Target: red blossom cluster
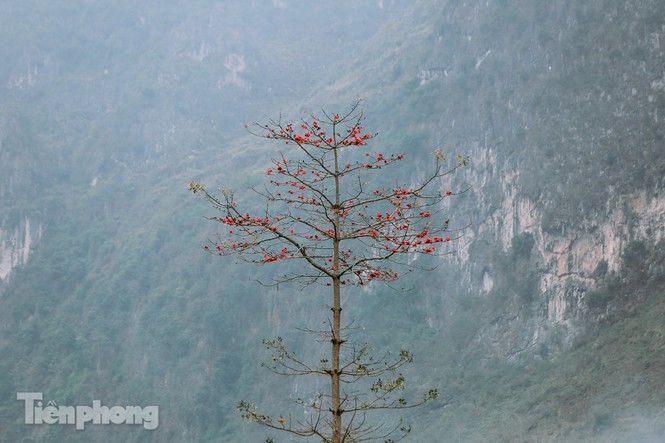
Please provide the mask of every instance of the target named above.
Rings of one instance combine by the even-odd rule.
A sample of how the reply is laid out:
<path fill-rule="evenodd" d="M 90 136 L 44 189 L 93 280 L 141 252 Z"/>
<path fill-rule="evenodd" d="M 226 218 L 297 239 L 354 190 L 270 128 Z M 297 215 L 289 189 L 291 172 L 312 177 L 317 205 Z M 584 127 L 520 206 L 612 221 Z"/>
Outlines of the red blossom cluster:
<path fill-rule="evenodd" d="M 294 254 L 288 252 L 288 249 L 285 245 L 278 254 L 273 254 L 265 253 L 264 252 L 262 261 L 266 263 L 271 262 L 273 262 L 281 259 L 284 260 L 288 258 L 293 258 Z"/>
<path fill-rule="evenodd" d="M 332 148 L 351 146 L 360 146 L 366 144 L 366 141 L 374 136 L 368 133 L 362 133 L 362 127 L 358 122 L 346 130 L 346 134 L 342 135 L 336 131 L 336 125 L 341 122 L 338 115 L 334 115 L 332 121 L 332 130 L 330 133 L 322 129 L 320 124 L 316 119 L 311 122 L 303 121 L 300 125 L 300 131 L 295 131 L 292 123 L 284 126 L 279 125 L 272 127 L 267 125 L 262 127 L 266 130 L 265 137 L 274 139 L 283 140 L 287 144 L 293 142 L 299 145 L 310 145 L 316 147 L 326 146 Z"/>
<path fill-rule="evenodd" d="M 225 217 L 218 217 L 216 220 L 224 224 L 232 226 L 270 226 L 271 224 L 270 220 L 266 218 L 258 217 L 252 217 L 248 214 L 247 214 L 236 217 L 229 215 Z"/>
<path fill-rule="evenodd" d="M 437 219 L 443 197 L 440 193 L 429 195 L 423 192 L 427 182 L 420 186 L 366 189 L 360 177 L 367 169 L 378 169 L 404 159 L 404 154 L 385 154 L 380 152 L 345 150 L 348 146 L 362 146 L 375 136 L 363 131 L 359 118 L 335 114 L 322 119 L 303 120 L 296 129 L 293 124 L 261 125 L 266 137 L 298 145 L 305 158 L 290 160 L 283 156 L 273 160 L 273 166 L 266 169 L 270 186 L 260 193 L 268 202 L 282 205 L 274 216 L 267 208 L 264 215 L 258 217 L 240 213 L 231 194 L 220 200 L 208 195 L 198 183 L 193 186 L 193 192 L 202 192 L 227 214 L 215 220 L 238 230 L 229 229 L 228 234 L 235 239 L 211 242 L 214 249 L 206 245 L 205 249 L 219 254 L 238 253 L 257 263 L 267 263 L 289 259 L 303 259 L 320 273 L 319 277 L 337 277 L 341 284 L 365 284 L 374 280 L 393 281 L 399 275 L 384 262 L 391 262 L 397 254 L 435 253 L 437 244 L 452 241 L 450 236 L 442 235 L 447 229 L 447 221 L 437 227 Z M 346 176 L 350 176 L 352 184 L 341 185 Z M 332 249 L 339 250 L 334 263 Z M 438 161 L 435 177 L 441 176 Z M 453 191 L 446 191 L 445 196 L 453 195 Z"/>

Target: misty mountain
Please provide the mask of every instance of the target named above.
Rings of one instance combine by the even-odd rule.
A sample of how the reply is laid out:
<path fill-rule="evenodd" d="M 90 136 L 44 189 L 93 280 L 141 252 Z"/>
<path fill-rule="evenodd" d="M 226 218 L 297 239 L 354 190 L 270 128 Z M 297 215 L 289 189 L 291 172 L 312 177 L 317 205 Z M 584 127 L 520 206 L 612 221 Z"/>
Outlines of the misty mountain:
<path fill-rule="evenodd" d="M 665 325 L 665 141 L 665 7 L 655 0 L 613 0 L 530 2 L 524 0 L 320 2 L 298 0 L 117 2 L 9 0 L 0 10 L 0 253 L 0 441 L 262 441 L 270 434 L 242 421 L 234 407 L 243 399 L 282 412 L 290 395 L 315 395 L 317 381 L 276 378 L 263 368 L 262 338 L 281 336 L 299 353 L 317 355 L 317 343 L 294 328 L 311 327 L 326 314 L 325 291 L 289 285 L 261 286 L 280 272 L 279 266 L 254 266 L 206 255 L 202 247 L 217 229 L 206 218 L 216 214 L 188 192 L 189 180 L 203 181 L 210 189 L 234 187 L 243 198 L 260 205 L 248 188 L 261 185 L 261 174 L 283 147 L 249 135 L 244 124 L 278 118 L 297 121 L 307 111 L 344 111 L 361 96 L 368 130 L 379 133 L 372 148 L 407 154 L 399 172 L 415 182 L 431 168 L 433 151 L 470 156 L 471 165 L 440 188 L 469 189 L 445 209 L 453 227 L 467 226 L 452 256 L 427 262 L 434 270 L 403 277 L 405 292 L 378 285 L 347 295 L 345 313 L 358 321 L 360 338 L 385 351 L 407 347 L 416 361 L 405 373 L 408 390 L 433 385 L 441 394 L 441 400 L 403 415 L 413 426 L 411 441 L 527 441 L 656 442 L 665 437 Z M 27 425 L 18 392 L 40 392 L 60 405 L 159 405 L 159 427 L 149 431 L 140 426 Z"/>

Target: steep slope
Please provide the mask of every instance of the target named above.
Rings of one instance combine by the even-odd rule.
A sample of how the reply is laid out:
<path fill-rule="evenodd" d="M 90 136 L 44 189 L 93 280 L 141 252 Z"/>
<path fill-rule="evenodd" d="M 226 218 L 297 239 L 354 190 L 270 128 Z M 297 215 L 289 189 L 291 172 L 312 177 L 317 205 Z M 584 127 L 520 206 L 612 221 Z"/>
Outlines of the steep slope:
<path fill-rule="evenodd" d="M 660 20 L 665 12 L 656 2 L 623 2 L 601 1 L 581 6 L 566 1 L 537 6 L 528 2 L 498 2 L 429 4 L 403 20 L 387 25 L 365 49 L 364 60 L 372 53 L 382 54 L 384 65 L 373 62 L 359 68 L 365 75 L 344 91 L 368 97 L 371 106 L 377 106 L 386 144 L 411 151 L 425 163 L 429 153 L 439 146 L 451 153 L 462 151 L 471 155 L 475 165 L 462 180 L 472 191 L 458 210 L 474 224 L 459 247 L 458 259 L 464 273 L 463 285 L 471 293 L 491 298 L 522 285 L 524 300 L 516 300 L 514 312 L 529 299 L 535 302 L 523 318 L 531 324 L 515 323 L 514 328 L 532 330 L 532 337 L 522 344 L 506 342 L 502 354 L 538 344 L 550 330 L 563 332 L 569 345 L 579 320 L 586 318 L 584 292 L 606 276 L 619 272 L 621 255 L 636 242 L 644 242 L 646 255 L 657 253 L 655 247 L 664 237 L 663 146 L 661 77 L 665 66 Z M 515 281 L 506 282 L 504 261 L 520 261 L 526 272 Z M 401 27 L 414 30 L 412 40 L 387 39 Z M 321 89 L 322 97 L 351 82 L 351 72 L 337 84 Z M 659 268 L 652 270 L 647 278 L 655 278 Z"/>
<path fill-rule="evenodd" d="M 154 2 L 119 2 L 104 7 L 85 1 L 38 4 L 11 1 L 2 17 L 2 98 L 7 105 L 0 111 L 0 158 L 4 172 L 0 179 L 1 317 L 0 440 L 81 441 L 242 441 L 257 433 L 242 427 L 234 407 L 241 398 L 265 396 L 269 389 L 258 383 L 259 339 L 277 332 L 293 311 L 273 293 L 257 291 L 252 270 L 211 262 L 199 248 L 208 234 L 204 216 L 208 214 L 190 196 L 186 185 L 195 175 L 241 187 L 250 184 L 260 153 L 267 150 L 246 139 L 244 121 L 296 108 L 288 104 L 311 88 L 312 80 L 325 71 L 326 58 L 337 59 L 352 52 L 355 43 L 378 26 L 382 16 L 400 10 L 347 2 L 308 13 L 307 2 L 244 2 L 233 5 L 214 2 L 173 2 L 167 6 Z M 158 429 L 91 427 L 80 433 L 69 426 L 26 426 L 17 392 L 40 391 L 60 405 L 89 404 L 96 398 L 106 405 L 160 405 L 163 419 Z M 318 33 L 334 36 L 318 43 L 309 37 Z"/>
<path fill-rule="evenodd" d="M 395 23 L 368 45 L 366 54 L 379 53 L 391 62 L 392 71 L 368 63 L 363 71 L 372 73 L 355 85 L 354 93 L 379 101 L 386 144 L 404 146 L 424 160 L 435 147 L 468 153 L 475 162 L 461 182 L 472 190 L 451 213 L 472 223 L 454 261 L 438 277 L 440 292 L 422 288 L 409 303 L 420 303 L 420 309 L 411 309 L 413 324 L 428 325 L 432 339 L 424 332 L 421 349 L 433 369 L 436 361 L 455 361 L 457 370 L 434 369 L 428 381 L 446 379 L 453 405 L 433 413 L 427 428 L 441 431 L 417 433 L 424 440 L 441 434 L 467 441 L 658 441 L 664 433 L 659 411 L 663 406 L 661 324 L 639 307 L 647 299 L 650 306 L 662 306 L 665 211 L 663 189 L 662 77 L 665 66 L 662 19 L 665 11 L 657 2 L 557 2 L 537 6 L 529 2 L 434 2 L 406 23 Z M 393 51 L 379 49 L 400 26 L 414 30 L 414 40 L 394 42 Z M 552 380 L 579 371 L 573 389 Z M 628 351 L 640 354 L 639 365 L 621 364 Z M 557 364 L 544 370 L 537 361 L 554 359 Z M 621 329 L 626 315 L 637 329 Z M 593 339 L 572 351 L 587 332 Z M 549 394 L 531 397 L 530 392 L 541 390 Z M 620 356 L 608 363 L 605 354 Z"/>
<path fill-rule="evenodd" d="M 416 178 L 428 168 L 434 148 L 471 155 L 472 166 L 445 187 L 470 188 L 449 210 L 456 227 L 470 223 L 453 259 L 439 263 L 436 272 L 405 278 L 406 294 L 375 286 L 349 301 L 348 310 L 379 349 L 411 348 L 417 361 L 406 375 L 410 387 L 437 385 L 443 401 L 413 413 L 414 441 L 657 441 L 665 432 L 661 409 L 665 403 L 662 312 L 665 305 L 663 111 L 665 103 L 665 9 L 656 0 L 533 3 L 521 0 L 341 3 L 313 9 L 307 1 L 245 1 L 242 6 L 216 2 L 120 2 L 104 8 L 89 2 L 9 2 L 0 27 L 5 44 L 0 51 L 3 106 L 0 117 L 0 217 L 0 441 L 259 441 L 260 430 L 242 425 L 233 407 L 242 399 L 271 404 L 281 411 L 284 396 L 317 388 L 314 382 L 273 379 L 261 371 L 260 338 L 281 334 L 303 353 L 315 348 L 292 328 L 317 319 L 325 302 L 317 292 L 263 288 L 254 281 L 258 273 L 264 280 L 278 270 L 217 261 L 197 249 L 213 231 L 203 217 L 211 214 L 187 193 L 186 184 L 192 177 L 213 185 L 243 188 L 252 185 L 275 149 L 242 133 L 243 122 L 279 114 L 297 117 L 304 108 L 346 106 L 359 96 L 366 98 L 367 127 L 380 131 L 381 150 L 406 152 L 412 168 L 401 172 Z M 18 391 L 40 391 L 60 404 L 158 404 L 161 412 L 159 429 L 91 427 L 82 432 L 67 426 L 24 426 Z"/>

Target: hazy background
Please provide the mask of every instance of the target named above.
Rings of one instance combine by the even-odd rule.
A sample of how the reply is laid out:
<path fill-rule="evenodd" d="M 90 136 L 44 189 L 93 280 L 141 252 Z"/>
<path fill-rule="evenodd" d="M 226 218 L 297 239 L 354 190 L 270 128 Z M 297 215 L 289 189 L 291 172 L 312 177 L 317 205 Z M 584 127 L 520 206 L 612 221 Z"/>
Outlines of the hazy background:
<path fill-rule="evenodd" d="M 407 152 L 399 176 L 415 181 L 428 169 L 434 149 L 471 156 L 472 164 L 455 182 L 471 190 L 448 207 L 451 221 L 471 224 L 453 257 L 440 261 L 435 271 L 406 278 L 407 293 L 378 286 L 347 295 L 345 313 L 357 319 L 377 350 L 409 348 L 417 359 L 406 373 L 408 389 L 437 386 L 442 399 L 403 415 L 415 427 L 410 441 L 492 442 L 658 442 L 665 438 L 665 195 L 665 8 L 659 0 L 524 1 L 520 0 L 460 1 L 170 1 L 4 0 L 0 12 L 0 441 L 123 441 L 243 442 L 265 440 L 264 430 L 242 422 L 234 406 L 244 399 L 281 413 L 287 395 L 313 395 L 320 387 L 315 380 L 281 379 L 258 367 L 266 357 L 259 340 L 280 334 L 303 354 L 315 352 L 316 343 L 295 330 L 325 316 L 325 294 L 286 285 L 271 289 L 255 283 L 280 271 L 279 267 L 241 265 L 203 253 L 201 246 L 216 231 L 205 218 L 215 213 L 187 191 L 189 180 L 242 190 L 261 181 L 260 175 L 281 146 L 248 136 L 244 124 L 279 116 L 298 120 L 306 110 L 342 112 L 362 96 L 367 130 L 381 133 L 373 146 L 387 152 Z M 27 426 L 16 392 L 37 391 L 61 405 L 159 405 L 160 427 L 150 432 L 139 426 Z"/>

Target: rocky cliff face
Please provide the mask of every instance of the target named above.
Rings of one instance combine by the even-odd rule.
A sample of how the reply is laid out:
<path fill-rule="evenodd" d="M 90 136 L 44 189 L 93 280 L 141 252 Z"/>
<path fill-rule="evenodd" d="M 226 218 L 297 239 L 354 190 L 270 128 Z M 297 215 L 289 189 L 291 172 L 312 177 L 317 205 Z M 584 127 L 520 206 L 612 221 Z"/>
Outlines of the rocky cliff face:
<path fill-rule="evenodd" d="M 620 300 L 589 301 L 609 280 L 625 281 L 625 258 L 637 244 L 649 258 L 663 241 L 665 169 L 662 144 L 665 134 L 662 125 L 665 27 L 660 20 L 665 12 L 654 0 L 619 2 L 609 0 L 582 4 L 563 1 L 540 4 L 518 1 L 452 2 L 431 9 L 431 14 L 413 23 L 415 37 L 396 48 L 403 56 L 399 71 L 377 74 L 384 88 L 396 82 L 390 77 L 409 72 L 412 80 L 404 86 L 410 96 L 389 106 L 396 117 L 389 122 L 423 145 L 465 151 L 474 163 L 461 180 L 470 190 L 464 201 L 451 212 L 460 219 L 472 222 L 458 248 L 459 286 L 468 288 L 468 297 L 478 297 L 495 306 L 484 314 L 475 339 L 488 353 L 513 357 L 527 350 L 549 354 L 567 349 L 589 321 L 602 317 L 620 304 Z M 651 268 L 644 276 L 648 280 L 660 272 Z M 420 105 L 429 107 L 427 113 L 413 112 Z M 431 49 L 425 53 L 416 49 L 419 44 Z"/>
<path fill-rule="evenodd" d="M 514 272 L 520 277 L 513 284 L 524 284 L 523 279 L 531 280 L 530 286 L 526 287 L 528 302 L 534 304 L 527 310 L 522 309 L 526 301 L 524 297 L 509 305 L 497 321 L 481 329 L 478 339 L 490 338 L 490 347 L 501 356 L 515 356 L 527 350 L 537 351 L 544 345 L 556 351 L 567 349 L 588 320 L 594 317 L 585 301 L 585 295 L 602 284 L 608 275 L 620 276 L 622 271 L 622 258 L 628 245 L 635 242 L 643 242 L 654 247 L 665 239 L 665 196 L 660 192 L 639 191 L 622 194 L 609 192 L 602 211 L 596 218 L 580 213 L 579 224 L 567 226 L 564 232 L 548 229 L 544 220 L 549 202 L 531 198 L 523 192 L 520 183 L 520 169 L 498 161 L 496 149 L 490 147 L 473 151 L 474 166 L 466 178 L 472 189 L 477 190 L 472 198 L 480 215 L 480 222 L 467 230 L 457 255 L 458 265 L 464 270 L 464 283 L 484 297 L 503 297 L 507 287 L 496 283 L 506 271 Z M 495 264 L 495 260 L 504 260 L 509 256 L 511 263 L 518 266 L 508 270 Z M 487 250 L 478 246 L 483 244 L 495 245 L 495 254 L 488 254 Z M 520 254 L 529 261 L 516 259 Z"/>
<path fill-rule="evenodd" d="M 27 264 L 31 254 L 39 244 L 43 234 L 43 226 L 41 222 L 35 221 L 28 217 L 26 217 L 13 227 L 6 223 L 0 228 L 0 288 L 3 283 L 8 281 L 12 273 L 16 268 Z"/>

